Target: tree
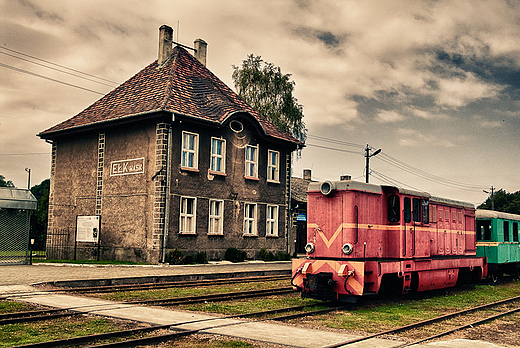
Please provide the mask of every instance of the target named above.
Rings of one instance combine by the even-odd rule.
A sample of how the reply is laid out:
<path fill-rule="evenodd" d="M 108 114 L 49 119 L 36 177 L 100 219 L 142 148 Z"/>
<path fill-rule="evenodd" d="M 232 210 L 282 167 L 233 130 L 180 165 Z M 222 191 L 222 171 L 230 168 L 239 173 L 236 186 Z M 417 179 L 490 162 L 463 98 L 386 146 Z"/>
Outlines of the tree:
<path fill-rule="evenodd" d="M 39 184 L 32 187 L 31 190 L 32 194 L 34 195 L 38 202 L 36 211 L 32 214 L 31 218 L 32 234 L 31 238 L 35 238 L 34 250 L 44 250 L 45 248 L 47 231 L 48 208 L 49 202 L 49 197 L 50 179 L 46 179 Z"/>
<path fill-rule="evenodd" d="M 497 211 L 515 214 L 520 214 L 520 190 L 514 193 L 510 193 L 502 189 L 494 193 L 493 197 L 495 209 Z M 491 198 L 492 197 L 488 197 L 485 202 L 478 206 L 479 209 L 484 209 L 491 210 L 492 205 Z"/>
<path fill-rule="evenodd" d="M 0 175 L 0 187 L 15 187 L 12 181 L 10 180 L 6 180 L 4 176 L 2 175 Z"/>
<path fill-rule="evenodd" d="M 290 79 L 291 74 L 282 74 L 281 69 L 273 64 L 262 60 L 260 56 L 256 56 L 250 54 L 240 67 L 233 65 L 234 70 L 232 76 L 237 93 L 249 104 L 257 111 L 265 116 L 276 126 L 282 130 L 290 134 L 300 141 L 305 142 L 307 135 L 307 130 L 303 121 L 303 107 L 293 95 L 295 82 Z"/>

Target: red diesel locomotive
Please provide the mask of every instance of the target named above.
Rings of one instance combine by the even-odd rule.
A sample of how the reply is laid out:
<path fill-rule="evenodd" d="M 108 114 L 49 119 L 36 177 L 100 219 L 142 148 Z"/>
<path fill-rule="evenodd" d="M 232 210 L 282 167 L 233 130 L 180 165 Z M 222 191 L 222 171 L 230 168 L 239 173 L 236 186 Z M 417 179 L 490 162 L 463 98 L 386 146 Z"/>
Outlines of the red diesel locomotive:
<path fill-rule="evenodd" d="M 354 301 L 358 296 L 376 294 L 417 292 L 454 286 L 459 281 L 478 281 L 487 275 L 486 258 L 476 256 L 475 223 L 475 209 L 473 204 L 434 197 L 426 193 L 390 186 L 381 186 L 348 180 L 311 183 L 308 188 L 308 203 L 306 259 L 293 259 L 292 269 L 293 273 L 292 284 L 302 292 L 302 296 L 326 300 Z"/>

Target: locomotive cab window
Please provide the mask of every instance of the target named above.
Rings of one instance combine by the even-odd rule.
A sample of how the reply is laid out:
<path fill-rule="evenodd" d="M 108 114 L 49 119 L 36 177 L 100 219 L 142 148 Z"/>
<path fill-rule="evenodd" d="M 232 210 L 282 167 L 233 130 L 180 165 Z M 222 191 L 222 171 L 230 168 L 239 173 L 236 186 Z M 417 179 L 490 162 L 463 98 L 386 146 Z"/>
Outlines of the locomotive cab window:
<path fill-rule="evenodd" d="M 407 197 L 405 197 L 404 200 L 404 221 L 407 223 L 411 222 L 411 199 Z"/>
<path fill-rule="evenodd" d="M 518 224 L 517 222 L 513 222 L 513 242 L 517 242 L 519 241 L 518 232 Z"/>
<path fill-rule="evenodd" d="M 491 240 L 491 221 L 489 220 L 479 220 L 477 221 L 476 230 L 476 239 L 479 240 Z"/>
<path fill-rule="evenodd" d="M 422 205 L 421 209 L 422 213 L 422 223 L 425 224 L 429 224 L 429 201 L 424 199 L 421 203 Z"/>
<path fill-rule="evenodd" d="M 400 218 L 400 203 L 399 198 L 397 195 L 393 194 L 388 197 L 388 221 L 391 222 L 399 222 Z"/>
<path fill-rule="evenodd" d="M 416 222 L 420 222 L 421 220 L 421 200 L 417 198 L 413 198 L 413 221 Z"/>

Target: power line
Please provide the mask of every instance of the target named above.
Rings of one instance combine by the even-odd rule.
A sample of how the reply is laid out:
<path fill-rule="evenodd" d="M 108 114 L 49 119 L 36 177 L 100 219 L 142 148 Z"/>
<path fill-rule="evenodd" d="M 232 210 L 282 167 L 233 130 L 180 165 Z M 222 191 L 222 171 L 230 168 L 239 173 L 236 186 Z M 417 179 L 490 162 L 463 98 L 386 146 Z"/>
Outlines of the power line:
<path fill-rule="evenodd" d="M 78 73 L 95 78 L 101 80 L 112 83 L 116 85 L 120 85 L 118 84 L 120 83 L 113 81 L 100 77 L 71 68 L 55 63 L 46 60 L 27 54 L 2 46 L 4 47 L 0 47 L 0 49 L 3 49 L 12 52 L 44 62 L 50 64 L 57 66 L 61 68 L 69 70 Z"/>
<path fill-rule="evenodd" d="M 305 145 L 308 146 L 320 148 L 324 149 L 331 150 L 348 153 L 357 154 L 361 154 L 361 152 L 353 151 L 352 151 L 341 149 L 330 147 L 313 144 L 306 143 Z"/>
<path fill-rule="evenodd" d="M 324 137 L 313 135 L 308 135 L 308 138 L 326 142 L 333 143 L 341 145 L 356 147 L 362 149 L 364 149 L 365 146 L 364 145 L 352 143 L 340 140 Z"/>
<path fill-rule="evenodd" d="M 21 72 L 27 74 L 45 79 L 58 83 L 83 90 L 102 95 L 105 95 L 105 93 L 100 92 L 86 88 L 76 85 L 62 81 L 42 75 L 19 68 L 8 65 L 0 62 L 0 66 L 16 71 Z"/>
<path fill-rule="evenodd" d="M 106 86 L 113 87 L 116 85 L 114 84 L 109 84 L 93 79 L 70 72 L 51 67 L 37 62 L 31 61 L 31 60 L 20 57 L 4 52 L 0 52 L 0 54 L 6 55 L 12 57 L 25 61 L 29 62 L 33 64 L 47 68 L 52 70 L 71 75 L 72 76 L 87 80 L 93 82 L 101 84 Z"/>

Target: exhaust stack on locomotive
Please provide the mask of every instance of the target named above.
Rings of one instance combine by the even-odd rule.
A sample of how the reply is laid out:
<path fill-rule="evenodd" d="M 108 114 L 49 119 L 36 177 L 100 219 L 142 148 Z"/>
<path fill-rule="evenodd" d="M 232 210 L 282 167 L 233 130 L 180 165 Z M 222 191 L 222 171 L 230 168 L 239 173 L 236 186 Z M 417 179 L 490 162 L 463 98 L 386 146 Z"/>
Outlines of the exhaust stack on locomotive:
<path fill-rule="evenodd" d="M 308 213 L 306 258 L 293 260 L 293 285 L 301 290 L 302 296 L 327 300 L 353 301 L 356 297 L 383 293 L 406 293 L 451 287 L 461 280 L 477 280 L 487 275 L 486 258 L 476 257 L 475 240 L 475 209 L 473 204 L 434 197 L 425 192 L 414 191 L 391 186 L 381 186 L 349 180 L 312 182 L 308 188 Z"/>

